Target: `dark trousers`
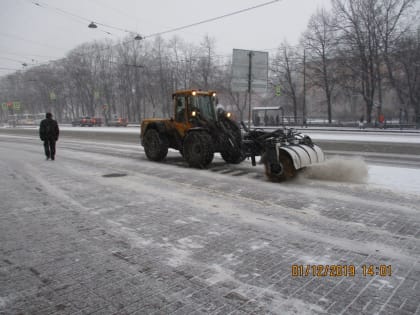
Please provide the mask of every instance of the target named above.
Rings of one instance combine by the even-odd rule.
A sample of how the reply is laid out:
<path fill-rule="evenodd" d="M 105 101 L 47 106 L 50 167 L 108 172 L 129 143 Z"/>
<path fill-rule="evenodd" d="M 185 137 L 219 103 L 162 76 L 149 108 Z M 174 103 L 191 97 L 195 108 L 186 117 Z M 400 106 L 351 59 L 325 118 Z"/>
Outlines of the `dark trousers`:
<path fill-rule="evenodd" d="M 46 157 L 49 158 L 54 159 L 56 151 L 56 141 L 54 140 L 44 140 L 44 148 Z"/>

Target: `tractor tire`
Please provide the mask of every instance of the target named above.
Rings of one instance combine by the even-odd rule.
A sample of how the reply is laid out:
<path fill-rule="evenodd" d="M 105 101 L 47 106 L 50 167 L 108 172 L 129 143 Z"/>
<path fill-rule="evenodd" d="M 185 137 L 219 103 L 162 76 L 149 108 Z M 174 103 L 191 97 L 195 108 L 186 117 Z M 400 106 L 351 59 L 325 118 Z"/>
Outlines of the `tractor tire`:
<path fill-rule="evenodd" d="M 222 123 L 226 134 L 224 135 L 225 139 L 224 147 L 227 149 L 220 151 L 222 157 L 227 163 L 232 164 L 238 164 L 242 162 L 245 158 L 245 157 L 242 151 L 242 138 L 241 131 L 238 125 L 234 122 L 229 119 L 225 118 L 220 122 Z"/>
<path fill-rule="evenodd" d="M 236 150 L 228 149 L 230 150 L 225 150 L 220 152 L 221 155 L 225 162 L 231 164 L 238 164 L 242 162 L 245 158 L 241 150 Z"/>
<path fill-rule="evenodd" d="M 154 161 L 161 161 L 167 156 L 169 144 L 166 135 L 159 133 L 155 128 L 147 130 L 143 141 L 145 153 L 148 159 Z"/>
<path fill-rule="evenodd" d="M 271 165 L 268 161 L 263 158 L 265 169 L 265 173 L 268 179 L 273 182 L 281 182 L 289 180 L 295 177 L 297 173 L 297 171 L 294 166 L 292 159 L 286 154 L 280 152 L 279 157 L 279 161 L 282 166 L 282 170 L 277 170 L 275 165 Z"/>
<path fill-rule="evenodd" d="M 185 159 L 191 167 L 200 168 L 204 168 L 210 164 L 213 159 L 214 154 L 211 136 L 205 132 L 197 132 L 191 132 L 185 137 L 183 145 L 183 155 Z"/>

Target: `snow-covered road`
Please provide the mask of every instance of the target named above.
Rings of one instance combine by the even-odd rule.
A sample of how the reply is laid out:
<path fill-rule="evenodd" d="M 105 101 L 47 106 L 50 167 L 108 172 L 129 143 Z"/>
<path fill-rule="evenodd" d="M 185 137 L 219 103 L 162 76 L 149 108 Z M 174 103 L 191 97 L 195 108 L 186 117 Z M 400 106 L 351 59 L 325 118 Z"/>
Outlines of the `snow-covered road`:
<path fill-rule="evenodd" d="M 42 146 L 37 138 L 1 136 L 0 140 L 0 175 L 3 179 L 0 194 L 2 202 L 0 216 L 0 310 L 10 314 L 63 312 L 84 314 L 95 311 L 105 314 L 201 314 L 327 314 L 349 313 L 417 314 L 419 310 L 420 250 L 419 169 L 370 165 L 359 159 L 334 158 L 325 166 L 329 171 L 315 169 L 288 183 L 278 184 L 266 182 L 261 164 L 254 168 L 248 163 L 229 167 L 218 157 L 209 170 L 190 169 L 177 152 L 170 152 L 165 164 L 147 161 L 139 145 L 91 142 L 87 140 L 63 139 L 58 142 L 57 161 L 43 160 Z"/>

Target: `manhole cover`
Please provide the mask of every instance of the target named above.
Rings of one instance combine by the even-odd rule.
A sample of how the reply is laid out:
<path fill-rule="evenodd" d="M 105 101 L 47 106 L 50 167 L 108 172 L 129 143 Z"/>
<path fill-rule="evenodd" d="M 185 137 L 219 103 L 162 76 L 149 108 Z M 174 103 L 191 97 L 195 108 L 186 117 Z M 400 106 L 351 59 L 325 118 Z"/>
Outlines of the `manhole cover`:
<path fill-rule="evenodd" d="M 127 176 L 127 174 L 123 173 L 112 173 L 108 174 L 102 175 L 102 177 L 108 177 L 106 178 L 116 177 L 120 177 Z"/>

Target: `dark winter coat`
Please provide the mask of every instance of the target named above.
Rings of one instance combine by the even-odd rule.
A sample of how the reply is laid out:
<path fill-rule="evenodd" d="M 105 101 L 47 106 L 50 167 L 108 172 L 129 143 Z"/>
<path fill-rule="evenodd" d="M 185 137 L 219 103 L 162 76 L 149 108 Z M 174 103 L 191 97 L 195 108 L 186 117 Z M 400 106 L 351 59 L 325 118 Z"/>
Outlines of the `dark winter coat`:
<path fill-rule="evenodd" d="M 59 136 L 59 130 L 58 123 L 54 120 L 51 118 L 47 118 L 43 120 L 42 120 L 40 124 L 39 134 L 42 141 L 48 140 L 53 141 L 57 141 Z"/>

